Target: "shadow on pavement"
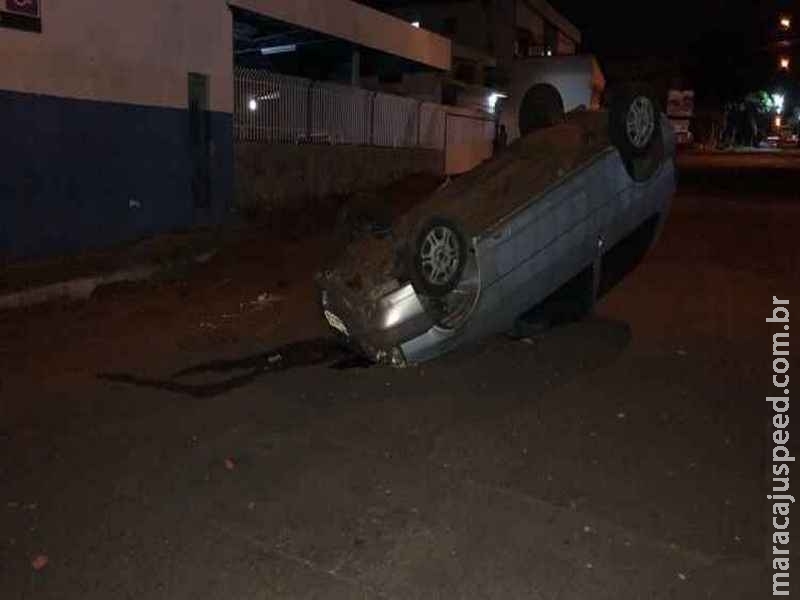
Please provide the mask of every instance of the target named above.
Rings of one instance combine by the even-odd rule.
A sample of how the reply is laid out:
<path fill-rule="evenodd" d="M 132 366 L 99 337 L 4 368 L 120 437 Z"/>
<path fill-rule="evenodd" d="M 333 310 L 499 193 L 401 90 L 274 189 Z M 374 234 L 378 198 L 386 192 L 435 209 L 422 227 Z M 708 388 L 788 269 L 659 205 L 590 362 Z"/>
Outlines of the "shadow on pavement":
<path fill-rule="evenodd" d="M 213 398 L 250 384 L 267 373 L 282 372 L 298 368 L 325 365 L 334 370 L 366 369 L 376 365 L 334 338 L 321 338 L 292 343 L 252 356 L 234 360 L 220 360 L 207 362 L 178 371 L 167 379 L 153 379 L 125 373 L 101 373 L 96 376 L 100 380 L 175 393 L 195 398 Z M 564 358 L 563 344 L 580 349 L 581 363 L 598 361 L 600 365 L 615 359 L 619 352 L 629 345 L 631 338 L 630 326 L 623 322 L 594 317 L 578 323 L 572 322 L 552 326 L 530 338 L 521 338 L 517 341 L 529 346 L 538 354 L 537 365 L 553 368 Z M 438 363 L 446 366 L 476 359 L 490 348 L 499 349 L 499 356 L 515 351 L 503 347 L 513 342 L 504 336 L 497 336 L 478 344 L 470 345 L 440 359 Z M 504 372 L 511 365 L 498 365 L 498 372 Z M 220 375 L 228 377 L 211 381 L 207 380 Z"/>
<path fill-rule="evenodd" d="M 358 356 L 351 350 L 334 339 L 312 339 L 288 344 L 253 356 L 235 360 L 225 360 L 213 361 L 193 366 L 173 374 L 170 379 L 164 380 L 144 378 L 128 374 L 114 373 L 98 375 L 98 379 L 106 381 L 166 391 L 198 398 L 211 398 L 248 385 L 266 373 L 286 371 L 290 369 L 328 364 L 334 369 L 363 368 L 371 366 L 369 362 Z M 206 383 L 193 383 L 180 380 L 211 375 L 228 374 L 245 371 L 221 381 Z"/>

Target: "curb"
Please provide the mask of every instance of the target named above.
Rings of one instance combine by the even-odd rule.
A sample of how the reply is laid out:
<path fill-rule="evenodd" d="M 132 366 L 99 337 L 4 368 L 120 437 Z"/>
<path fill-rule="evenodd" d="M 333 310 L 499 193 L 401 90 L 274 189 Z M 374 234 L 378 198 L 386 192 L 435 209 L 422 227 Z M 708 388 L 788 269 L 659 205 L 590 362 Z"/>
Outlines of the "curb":
<path fill-rule="evenodd" d="M 149 280 L 161 273 L 169 271 L 179 263 L 170 263 L 163 265 L 143 265 L 98 276 L 84 277 L 33 288 L 21 290 L 0 296 L 0 310 L 17 309 L 42 304 L 59 300 L 82 301 L 88 300 L 97 289 L 108 285 L 122 283 L 135 283 Z M 216 255 L 216 251 L 212 251 L 190 258 L 189 261 L 198 264 L 205 264 Z"/>

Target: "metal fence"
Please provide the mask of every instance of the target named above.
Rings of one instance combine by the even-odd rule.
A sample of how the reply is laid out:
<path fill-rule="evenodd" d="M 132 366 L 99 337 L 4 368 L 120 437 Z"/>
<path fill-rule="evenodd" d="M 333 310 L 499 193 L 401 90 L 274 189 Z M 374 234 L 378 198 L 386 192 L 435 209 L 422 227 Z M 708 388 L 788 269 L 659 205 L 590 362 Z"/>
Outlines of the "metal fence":
<path fill-rule="evenodd" d="M 237 68 L 235 75 L 235 103 L 234 120 L 235 140 L 246 142 L 347 144 L 405 148 L 413 147 L 446 150 L 448 139 L 454 132 L 448 130 L 448 107 L 399 96 L 364 90 L 359 88 L 277 74 L 258 70 Z M 494 135 L 494 121 L 487 117 L 482 119 L 463 119 L 461 138 L 472 139 L 483 145 L 490 143 Z"/>

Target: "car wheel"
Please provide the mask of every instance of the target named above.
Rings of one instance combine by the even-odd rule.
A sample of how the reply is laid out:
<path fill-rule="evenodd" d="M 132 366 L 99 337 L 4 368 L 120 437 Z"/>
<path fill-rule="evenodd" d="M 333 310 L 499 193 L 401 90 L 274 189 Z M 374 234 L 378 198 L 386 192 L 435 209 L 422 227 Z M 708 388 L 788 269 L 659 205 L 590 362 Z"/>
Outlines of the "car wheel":
<path fill-rule="evenodd" d="M 460 227 L 453 221 L 439 217 L 428 219 L 419 229 L 414 242 L 413 263 L 411 267 L 412 282 L 419 293 L 434 298 L 444 297 L 455 289 L 463 276 L 468 254 L 467 241 Z"/>
<path fill-rule="evenodd" d="M 647 181 L 655 172 L 661 163 L 662 145 L 661 117 L 659 105 L 652 92 L 645 86 L 636 84 L 622 87 L 614 93 L 610 107 L 609 122 L 611 140 L 620 153 L 632 178 L 638 181 Z"/>
<path fill-rule="evenodd" d="M 547 84 L 537 84 L 530 88 L 523 98 L 520 109 L 519 120 L 520 133 L 523 137 L 534 131 L 552 126 L 561 123 L 565 120 L 565 107 L 561 95 L 554 86 Z"/>

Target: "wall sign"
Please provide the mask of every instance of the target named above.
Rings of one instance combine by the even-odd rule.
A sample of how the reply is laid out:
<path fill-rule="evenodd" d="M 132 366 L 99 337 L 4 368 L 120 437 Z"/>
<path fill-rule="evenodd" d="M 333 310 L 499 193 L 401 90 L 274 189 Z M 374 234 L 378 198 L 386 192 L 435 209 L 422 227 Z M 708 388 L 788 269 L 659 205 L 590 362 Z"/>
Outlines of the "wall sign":
<path fill-rule="evenodd" d="M 41 32 L 41 0 L 0 0 L 0 26 L 19 29 L 27 31 Z"/>

